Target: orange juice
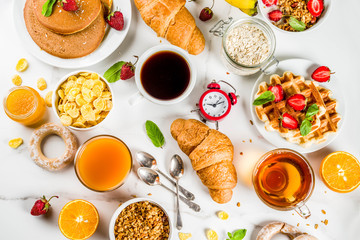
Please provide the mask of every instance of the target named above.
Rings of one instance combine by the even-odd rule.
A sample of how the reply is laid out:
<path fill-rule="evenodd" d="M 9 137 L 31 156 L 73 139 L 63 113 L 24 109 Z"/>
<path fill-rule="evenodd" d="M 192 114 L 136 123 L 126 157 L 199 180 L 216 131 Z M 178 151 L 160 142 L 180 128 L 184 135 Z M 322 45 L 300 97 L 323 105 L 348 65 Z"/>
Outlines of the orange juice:
<path fill-rule="evenodd" d="M 88 188 L 95 191 L 110 191 L 120 187 L 131 170 L 132 164 L 132 159 L 130 151 L 126 145 L 119 139 L 115 137 L 106 135 L 101 135 L 90 139 L 82 145 L 78 151 L 75 160 L 75 170 L 80 181 Z"/>
<path fill-rule="evenodd" d="M 24 86 L 20 87 L 16 87 L 11 89 L 9 93 L 4 100 L 4 110 L 8 117 L 15 121 L 25 125 L 32 125 L 37 123 L 42 120 L 46 110 L 44 101 L 37 91 L 30 87 Z"/>

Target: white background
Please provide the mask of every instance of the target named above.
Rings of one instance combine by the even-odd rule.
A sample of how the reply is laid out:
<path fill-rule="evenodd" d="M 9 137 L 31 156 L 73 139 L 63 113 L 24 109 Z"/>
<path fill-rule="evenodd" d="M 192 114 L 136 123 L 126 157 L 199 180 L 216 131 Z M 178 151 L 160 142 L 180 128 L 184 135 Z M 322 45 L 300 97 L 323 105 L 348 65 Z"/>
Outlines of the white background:
<path fill-rule="evenodd" d="M 360 190 L 345 194 L 338 194 L 326 188 L 321 181 L 318 173 L 321 160 L 329 153 L 340 150 L 348 152 L 360 158 L 359 138 L 360 133 L 359 120 L 359 102 L 360 80 L 359 75 L 360 35 L 358 13 L 360 2 L 356 0 L 334 0 L 331 15 L 319 29 L 308 34 L 291 35 L 275 31 L 277 42 L 276 56 L 280 59 L 297 58 L 306 58 L 320 64 L 329 66 L 336 74 L 336 78 L 345 94 L 347 113 L 342 131 L 335 141 L 320 151 L 306 155 L 316 172 L 316 187 L 308 205 L 312 212 L 312 217 L 305 221 L 293 212 L 281 212 L 268 208 L 258 199 L 251 186 L 247 184 L 247 166 L 265 152 L 275 147 L 259 137 L 255 127 L 250 125 L 249 101 L 251 88 L 258 75 L 242 77 L 227 73 L 219 58 L 221 39 L 210 35 L 208 31 L 221 17 L 232 16 L 237 19 L 246 15 L 221 0 L 216 1 L 214 9 L 215 17 L 211 21 L 204 23 L 198 20 L 197 15 L 203 7 L 210 5 L 210 1 L 199 0 L 186 4 L 194 16 L 207 41 L 205 51 L 198 56 L 191 56 L 197 67 L 198 73 L 197 83 L 191 95 L 181 103 L 173 106 L 159 106 L 144 100 L 132 108 L 127 101 L 136 91 L 135 80 L 121 81 L 114 83 L 116 107 L 111 118 L 102 127 L 90 132 L 76 134 L 81 143 L 92 136 L 105 133 L 115 135 L 127 143 L 133 154 L 139 150 L 147 151 L 157 158 L 161 169 L 167 171 L 170 157 L 175 153 L 180 154 L 186 162 L 185 174 L 181 183 L 196 194 L 196 202 L 200 204 L 203 210 L 199 215 L 189 210 L 186 205 L 181 204 L 184 225 L 183 232 L 191 232 L 196 240 L 205 239 L 205 229 L 211 228 L 217 231 L 221 239 L 226 238 L 226 232 L 242 228 L 249 229 L 245 239 L 256 240 L 256 235 L 263 224 L 276 220 L 285 221 L 294 225 L 300 223 L 300 229 L 322 239 L 343 240 L 358 239 L 358 229 L 360 225 Z M 98 230 L 90 239 L 107 239 L 110 218 L 120 202 L 130 199 L 132 195 L 146 197 L 148 193 L 152 193 L 151 199 L 164 203 L 174 220 L 174 197 L 163 189 L 148 186 L 139 181 L 136 174 L 132 172 L 125 185 L 115 191 L 108 193 L 95 193 L 82 186 L 71 167 L 60 172 L 52 173 L 40 168 L 30 160 L 27 146 L 29 138 L 33 129 L 22 126 L 8 119 L 1 109 L 0 118 L 0 239 L 64 239 L 57 226 L 57 220 L 60 210 L 68 201 L 79 198 L 88 200 L 96 206 L 100 215 L 100 222 Z M 220 205 L 213 202 L 193 170 L 188 159 L 180 150 L 170 134 L 169 128 L 172 121 L 179 117 L 188 118 L 197 118 L 196 114 L 190 114 L 207 83 L 213 79 L 225 79 L 235 86 L 241 96 L 239 102 L 225 120 L 220 123 L 220 130 L 229 136 L 235 147 L 235 164 L 238 171 L 239 179 L 232 201 L 225 205 Z M 36 80 L 43 76 L 48 82 L 48 89 L 40 93 L 44 95 L 54 87 L 57 81 L 71 70 L 55 68 L 39 61 L 29 54 L 16 34 L 17 28 L 13 24 L 12 9 L 13 1 L 1 1 L 0 14 L 0 70 L 1 75 L 0 92 L 1 98 L 12 87 L 11 78 L 16 72 L 15 66 L 19 58 L 26 58 L 30 65 L 27 71 L 20 74 L 23 79 L 23 85 L 36 86 Z M 154 32 L 145 25 L 133 4 L 133 17 L 129 33 L 124 42 L 112 55 L 97 65 L 87 68 L 102 74 L 115 62 L 121 60 L 133 60 L 132 55 L 140 55 L 148 48 L 167 41 L 157 38 Z M 144 122 L 149 119 L 157 123 L 165 135 L 167 145 L 162 149 L 156 149 L 146 137 L 144 129 Z M 59 195 L 60 199 L 52 199 L 52 209 L 46 216 L 36 217 L 30 215 L 30 210 L 35 200 L 44 194 L 48 196 Z M 50 158 L 60 154 L 63 146 L 57 137 L 52 137 L 45 145 L 45 152 Z M 17 150 L 9 148 L 7 144 L 9 140 L 16 137 L 22 137 L 26 143 Z M 220 221 L 214 213 L 219 210 L 226 210 L 230 215 L 229 221 Z M 56 122 L 54 114 L 48 109 L 49 121 Z M 320 220 L 329 219 L 329 223 L 326 227 Z M 315 231 L 314 224 L 319 224 L 319 228 Z M 321 214 L 321 209 L 326 211 L 327 215 Z M 241 202 L 241 207 L 236 207 L 237 202 Z"/>

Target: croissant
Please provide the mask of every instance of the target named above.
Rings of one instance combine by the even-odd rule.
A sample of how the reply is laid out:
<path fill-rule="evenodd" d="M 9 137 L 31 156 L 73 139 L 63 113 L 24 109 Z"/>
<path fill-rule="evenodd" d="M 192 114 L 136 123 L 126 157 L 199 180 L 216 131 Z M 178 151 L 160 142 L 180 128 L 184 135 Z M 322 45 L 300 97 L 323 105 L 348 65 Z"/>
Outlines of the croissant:
<path fill-rule="evenodd" d="M 220 203 L 225 203 L 231 200 L 233 192 L 232 189 L 237 185 L 237 177 L 236 170 L 232 162 L 233 158 L 233 146 L 229 138 L 221 132 L 211 129 L 200 121 L 193 119 L 183 120 L 185 119 L 177 119 L 172 124 L 170 128 L 172 137 L 177 141 L 180 148 L 184 153 L 188 155 L 191 161 L 193 169 L 196 171 L 202 182 L 209 190 L 210 195 L 215 202 Z"/>
<path fill-rule="evenodd" d="M 186 50 L 191 54 L 196 55 L 202 52 L 205 46 L 205 40 L 203 35 L 197 26 L 193 17 L 185 6 L 186 0 L 134 0 L 135 4 L 141 15 L 145 23 L 153 29 L 157 34 L 159 36 L 167 39 L 170 43 Z"/>

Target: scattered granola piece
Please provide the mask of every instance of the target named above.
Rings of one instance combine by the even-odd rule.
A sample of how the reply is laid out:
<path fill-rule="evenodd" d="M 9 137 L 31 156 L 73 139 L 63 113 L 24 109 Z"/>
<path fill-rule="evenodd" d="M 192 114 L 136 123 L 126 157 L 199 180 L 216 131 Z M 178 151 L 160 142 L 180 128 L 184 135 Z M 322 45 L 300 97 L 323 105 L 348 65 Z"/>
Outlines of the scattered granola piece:
<path fill-rule="evenodd" d="M 179 232 L 178 236 L 179 234 L 179 239 L 182 240 L 186 240 L 192 237 L 192 234 L 190 233 L 185 233 Z"/>
<path fill-rule="evenodd" d="M 242 140 L 243 143 L 245 143 L 245 140 Z"/>
<path fill-rule="evenodd" d="M 37 85 L 38 89 L 42 91 L 46 89 L 47 88 L 47 84 L 44 78 L 39 78 L 37 81 Z"/>
<path fill-rule="evenodd" d="M 250 119 L 250 124 L 253 125 L 254 125 L 253 121 L 251 120 Z"/>
<path fill-rule="evenodd" d="M 321 211 L 325 216 L 326 212 L 325 210 L 321 210 Z"/>
<path fill-rule="evenodd" d="M 324 222 L 325 225 L 328 225 L 328 219 L 325 219 Z"/>
<path fill-rule="evenodd" d="M 240 202 L 237 202 L 237 207 L 240 207 Z"/>
<path fill-rule="evenodd" d="M 227 212 L 223 211 L 218 211 L 217 214 L 218 218 L 220 218 L 222 220 L 227 220 L 229 218 L 229 214 Z"/>
<path fill-rule="evenodd" d="M 45 98 L 45 102 L 48 107 L 52 107 L 52 99 L 53 91 L 49 91 L 46 95 Z"/>
<path fill-rule="evenodd" d="M 16 71 L 21 72 L 25 71 L 28 67 L 28 63 L 26 59 L 25 58 L 21 58 L 18 62 L 16 66 Z"/>
<path fill-rule="evenodd" d="M 306 224 L 306 226 L 310 226 L 310 224 Z"/>
<path fill-rule="evenodd" d="M 297 227 L 301 226 L 300 225 L 300 223 L 297 223 Z"/>
<path fill-rule="evenodd" d="M 23 139 L 21 138 L 17 138 L 10 140 L 8 143 L 8 145 L 12 148 L 16 149 L 17 148 L 21 145 L 23 144 Z"/>
<path fill-rule="evenodd" d="M 243 155 L 243 152 L 240 152 L 240 155 Z"/>
<path fill-rule="evenodd" d="M 149 193 L 146 195 L 151 196 L 152 196 L 152 193 Z"/>
<path fill-rule="evenodd" d="M 14 85 L 19 86 L 22 84 L 22 80 L 20 76 L 17 74 L 15 74 L 12 78 L 12 82 Z"/>
<path fill-rule="evenodd" d="M 252 143 L 252 139 L 248 140 L 251 142 L 249 143 Z"/>
<path fill-rule="evenodd" d="M 318 224 L 315 224 L 314 227 L 316 230 L 318 228 Z"/>
<path fill-rule="evenodd" d="M 231 73 L 227 72 L 225 73 L 228 75 Z"/>

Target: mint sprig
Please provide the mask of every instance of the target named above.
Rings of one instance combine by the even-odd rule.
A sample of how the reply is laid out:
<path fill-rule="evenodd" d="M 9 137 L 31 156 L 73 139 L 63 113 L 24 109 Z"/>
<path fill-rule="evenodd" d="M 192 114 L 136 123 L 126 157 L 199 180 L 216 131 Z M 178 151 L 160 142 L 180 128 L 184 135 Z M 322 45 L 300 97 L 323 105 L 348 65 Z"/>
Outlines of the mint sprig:
<path fill-rule="evenodd" d="M 53 10 L 53 5 L 58 1 L 56 0 L 48 0 L 43 4 L 42 9 L 42 15 L 46 16 L 44 17 L 48 17 L 52 14 Z"/>
<path fill-rule="evenodd" d="M 245 229 L 240 229 L 236 231 L 233 234 L 229 232 L 227 233 L 229 238 L 226 240 L 241 240 L 245 237 L 247 230 Z"/>
<path fill-rule="evenodd" d="M 119 61 L 111 66 L 104 74 L 104 78 L 110 83 L 116 82 L 116 81 L 120 80 L 121 71 L 122 67 L 126 62 L 122 61 Z"/>
<path fill-rule="evenodd" d="M 308 135 L 311 131 L 312 125 L 311 121 L 313 120 L 313 116 L 317 114 L 319 111 L 319 106 L 318 108 L 317 104 L 312 104 L 308 109 L 306 113 L 305 118 L 302 122 L 300 126 L 300 132 L 302 136 L 304 136 Z"/>
<path fill-rule="evenodd" d="M 295 17 L 291 16 L 290 15 L 289 22 L 289 23 L 292 28 L 297 31 L 304 31 L 306 28 L 306 24 L 303 22 L 296 19 Z"/>
<path fill-rule="evenodd" d="M 258 105 L 262 105 L 266 103 L 271 102 L 275 100 L 275 94 L 274 96 L 273 92 L 269 91 L 264 91 L 266 92 L 262 93 L 259 97 L 254 100 L 253 105 L 258 106 Z"/>
<path fill-rule="evenodd" d="M 165 139 L 161 131 L 157 125 L 153 122 L 149 120 L 147 120 L 145 124 L 146 131 L 148 136 L 156 148 L 157 147 L 161 147 L 164 145 L 165 141 Z"/>

